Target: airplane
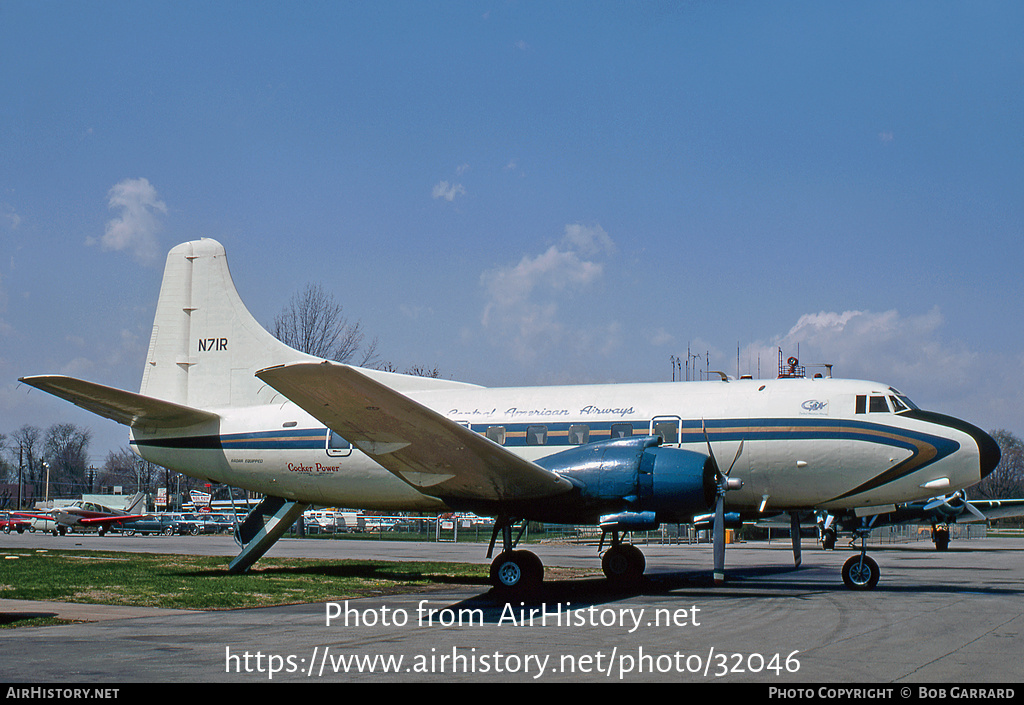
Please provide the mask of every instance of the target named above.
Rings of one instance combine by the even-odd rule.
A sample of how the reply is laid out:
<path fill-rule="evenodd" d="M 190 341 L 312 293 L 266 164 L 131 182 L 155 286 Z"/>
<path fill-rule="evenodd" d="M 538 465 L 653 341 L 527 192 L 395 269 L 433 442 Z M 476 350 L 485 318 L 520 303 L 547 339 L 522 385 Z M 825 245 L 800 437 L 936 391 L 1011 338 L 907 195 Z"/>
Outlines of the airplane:
<path fill-rule="evenodd" d="M 824 549 L 829 550 L 834 548 L 840 531 L 853 534 L 854 540 L 873 529 L 885 526 L 905 524 L 930 524 L 932 540 L 937 551 L 947 551 L 950 541 L 950 523 L 986 523 L 999 519 L 1024 516 L 1024 498 L 981 500 L 969 500 L 962 489 L 952 493 L 898 505 L 893 512 L 858 518 L 853 512 L 823 512 L 818 515 L 819 536 Z"/>
<path fill-rule="evenodd" d="M 542 583 L 543 565 L 535 553 L 517 548 L 527 521 L 598 525 L 602 530 L 602 568 L 609 580 L 635 585 L 647 567 L 641 550 L 624 540 L 629 533 L 713 515 L 713 583 L 725 583 L 724 508 L 747 515 L 786 512 L 797 525 L 801 512 L 856 509 L 868 514 L 894 510 L 896 505 L 934 496 L 936 487 L 959 489 L 980 481 L 998 465 L 1000 448 L 986 432 L 958 419 L 922 410 L 888 384 L 795 374 L 796 364 L 775 380 L 731 379 L 691 382 L 488 388 L 464 382 L 398 374 L 319 359 L 286 346 L 265 330 L 247 310 L 234 285 L 222 244 L 206 238 L 177 245 L 168 254 L 139 394 L 61 375 L 24 376 L 20 381 L 129 427 L 131 447 L 145 459 L 194 477 L 262 493 L 266 497 L 237 528 L 240 550 L 228 571 L 245 572 L 310 505 L 413 512 L 468 512 L 496 518 L 488 549 L 491 582 L 498 591 L 534 590 Z M 875 587 L 880 571 L 863 549 L 843 567 L 844 583 L 855 590 Z"/>
<path fill-rule="evenodd" d="M 140 492 L 133 496 L 124 510 L 84 500 L 77 500 L 69 505 L 56 507 L 45 511 L 35 512 L 15 512 L 17 516 L 54 523 L 53 534 L 62 536 L 76 527 L 89 528 L 97 528 L 101 537 L 112 526 L 143 517 L 145 514 L 136 513 L 139 508 L 143 507 L 145 495 Z"/>

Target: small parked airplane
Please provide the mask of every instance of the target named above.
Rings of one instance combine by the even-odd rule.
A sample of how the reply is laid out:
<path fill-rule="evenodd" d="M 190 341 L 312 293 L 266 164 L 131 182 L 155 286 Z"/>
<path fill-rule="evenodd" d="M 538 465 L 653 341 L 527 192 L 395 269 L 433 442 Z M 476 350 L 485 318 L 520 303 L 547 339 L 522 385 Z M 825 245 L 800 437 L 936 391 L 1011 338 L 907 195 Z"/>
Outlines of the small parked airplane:
<path fill-rule="evenodd" d="M 16 516 L 52 521 L 54 525 L 53 533 L 63 535 L 76 527 L 97 528 L 101 536 L 112 526 L 146 516 L 136 513 L 143 505 L 145 497 L 144 493 L 138 493 L 129 501 L 126 510 L 119 509 L 84 500 L 78 500 L 69 505 L 56 507 L 48 510 L 35 512 L 16 512 Z"/>
<path fill-rule="evenodd" d="M 247 311 L 232 282 L 222 244 L 205 239 L 177 245 L 168 254 L 140 394 L 63 376 L 30 376 L 20 380 L 129 427 L 132 446 L 142 457 L 187 475 L 263 493 L 267 497 L 238 528 L 243 549 L 229 569 L 246 571 L 310 504 L 396 511 L 466 511 L 497 518 L 487 557 L 500 536 L 503 547 L 490 566 L 493 585 L 508 589 L 537 586 L 544 570 L 535 553 L 516 549 L 523 531 L 513 536 L 515 525 L 529 521 L 598 524 L 611 542 L 601 561 L 606 575 L 614 580 L 637 581 L 646 569 L 642 551 L 621 539 L 627 533 L 713 514 L 715 582 L 725 581 L 724 520 L 727 493 L 729 510 L 748 516 L 789 512 L 798 526 L 800 513 L 855 508 L 862 515 L 895 510 L 896 505 L 973 485 L 994 469 L 1001 453 L 990 435 L 963 421 L 918 409 L 907 397 L 884 383 L 804 377 L 793 360 L 780 379 L 661 383 L 499 388 L 357 368 L 312 357 L 276 341 Z M 851 588 L 873 588 L 880 571 L 863 550 L 843 567 L 844 580 Z"/>

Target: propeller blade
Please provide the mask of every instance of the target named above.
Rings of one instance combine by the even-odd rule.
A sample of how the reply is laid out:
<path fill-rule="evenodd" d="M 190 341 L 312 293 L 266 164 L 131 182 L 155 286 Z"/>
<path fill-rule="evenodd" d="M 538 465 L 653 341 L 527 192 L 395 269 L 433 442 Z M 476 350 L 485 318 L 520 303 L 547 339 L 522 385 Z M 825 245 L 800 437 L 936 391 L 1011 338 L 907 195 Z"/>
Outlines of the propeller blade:
<path fill-rule="evenodd" d="M 791 512 L 791 539 L 792 543 L 795 567 L 800 567 L 802 562 L 801 543 L 801 537 L 800 530 L 801 526 L 798 512 Z"/>
<path fill-rule="evenodd" d="M 713 578 L 716 585 L 724 584 L 725 578 L 724 570 L 725 558 L 724 496 L 727 490 L 736 488 L 730 483 L 729 476 L 743 450 L 744 444 L 743 438 L 727 471 L 723 473 L 712 448 L 704 419 L 701 419 L 701 425 L 710 458 L 716 474 L 718 487 L 716 504 L 713 523 L 713 555 L 714 565 Z M 742 486 L 742 482 L 736 481 L 737 487 Z"/>
<path fill-rule="evenodd" d="M 741 439 L 739 446 L 735 455 L 729 467 L 729 469 L 726 473 L 726 478 L 730 475 L 732 470 L 739 458 L 743 450 L 744 444 L 744 439 Z"/>
<path fill-rule="evenodd" d="M 724 517 L 724 489 L 719 491 L 716 504 L 713 529 L 713 545 L 714 567 L 713 578 L 716 585 L 720 585 L 724 583 L 725 540 Z"/>
<path fill-rule="evenodd" d="M 981 521 L 986 521 L 989 519 L 968 500 L 964 500 L 964 505 L 969 512 Z"/>
<path fill-rule="evenodd" d="M 704 419 L 701 419 L 702 430 L 706 443 L 708 449 L 708 453 L 714 467 L 717 476 L 721 478 L 722 474 L 712 447 L 710 443 L 709 435 L 708 435 L 705 424 Z"/>

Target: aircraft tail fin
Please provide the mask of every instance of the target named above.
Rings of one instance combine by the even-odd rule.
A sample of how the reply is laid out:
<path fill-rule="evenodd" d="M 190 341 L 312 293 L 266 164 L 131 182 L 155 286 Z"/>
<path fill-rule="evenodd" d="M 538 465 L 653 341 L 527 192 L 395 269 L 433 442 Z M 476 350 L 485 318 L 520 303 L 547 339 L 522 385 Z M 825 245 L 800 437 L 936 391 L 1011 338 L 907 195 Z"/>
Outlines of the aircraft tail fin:
<path fill-rule="evenodd" d="M 182 243 L 171 249 L 167 257 L 140 394 L 199 409 L 253 406 L 281 400 L 280 394 L 254 376 L 258 370 L 284 364 L 322 360 L 286 346 L 264 329 L 248 311 L 238 294 L 230 274 L 223 245 L 211 238 Z M 366 374 L 397 390 L 407 391 L 474 386 L 461 383 L 364 369 Z"/>
<path fill-rule="evenodd" d="M 202 409 L 235 406 L 248 406 L 269 402 L 274 393 L 254 376 L 254 370 L 271 364 L 314 359 L 290 348 L 273 337 L 250 314 L 238 296 L 228 268 L 224 247 L 212 238 L 183 243 L 171 249 L 167 257 L 140 394 Z"/>
<path fill-rule="evenodd" d="M 61 375 L 23 376 L 22 382 L 48 392 L 95 413 L 148 434 L 219 421 L 220 415 L 213 410 L 284 402 L 280 394 L 255 376 L 260 369 L 299 362 L 322 361 L 318 358 L 298 351 L 277 340 L 254 319 L 239 297 L 228 268 L 224 246 L 213 239 L 205 239 L 178 244 L 168 253 L 139 394 Z M 476 386 L 452 381 L 363 369 L 364 374 L 396 390 L 403 392 Z"/>
<path fill-rule="evenodd" d="M 125 510 L 128 515 L 140 514 L 145 512 L 145 494 L 139 491 L 131 500 Z"/>

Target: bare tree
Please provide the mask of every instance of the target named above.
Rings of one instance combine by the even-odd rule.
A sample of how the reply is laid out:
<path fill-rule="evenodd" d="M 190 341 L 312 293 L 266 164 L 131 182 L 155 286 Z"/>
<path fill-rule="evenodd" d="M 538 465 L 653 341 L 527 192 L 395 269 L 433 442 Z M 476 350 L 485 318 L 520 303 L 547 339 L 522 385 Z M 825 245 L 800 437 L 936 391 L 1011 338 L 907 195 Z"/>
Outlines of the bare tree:
<path fill-rule="evenodd" d="M 21 474 L 22 483 L 34 485 L 35 495 L 41 495 L 43 480 L 42 476 L 41 437 L 40 428 L 26 424 L 12 434 L 10 444 L 10 453 Z"/>
<path fill-rule="evenodd" d="M 408 375 L 438 379 L 442 376 L 438 366 L 430 367 L 418 364 L 415 364 L 405 369 L 402 373 Z M 377 365 L 376 369 L 387 372 L 399 373 L 399 369 L 394 364 L 389 361 L 384 361 Z"/>
<path fill-rule="evenodd" d="M 45 456 L 51 467 L 51 484 L 56 485 L 61 493 L 68 495 L 88 490 L 86 480 L 88 449 L 91 438 L 91 431 L 69 423 L 60 423 L 52 426 L 47 430 L 44 443 Z"/>
<path fill-rule="evenodd" d="M 121 485 L 135 488 L 135 491 L 152 492 L 159 485 L 164 468 L 141 457 L 128 448 L 117 451 L 109 451 L 100 478 L 101 485 Z"/>
<path fill-rule="evenodd" d="M 999 446 L 1001 454 L 1000 461 L 993 472 L 970 490 L 970 497 L 978 499 L 1004 499 L 1024 496 L 1024 442 L 1009 431 L 997 430 L 990 433 Z"/>
<path fill-rule="evenodd" d="M 351 324 L 343 314 L 342 306 L 318 284 L 308 284 L 304 292 L 295 294 L 279 315 L 274 320 L 273 332 L 275 337 L 291 347 L 317 357 L 367 367 L 378 363 L 377 347 L 378 343 L 376 338 L 364 346 L 365 335 L 359 322 Z"/>
<path fill-rule="evenodd" d="M 431 367 L 416 364 L 406 370 L 405 374 L 437 379 L 441 377 L 441 372 L 437 366 Z"/>

